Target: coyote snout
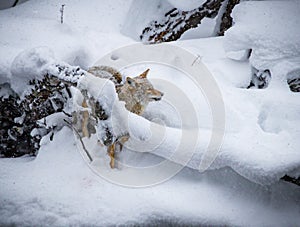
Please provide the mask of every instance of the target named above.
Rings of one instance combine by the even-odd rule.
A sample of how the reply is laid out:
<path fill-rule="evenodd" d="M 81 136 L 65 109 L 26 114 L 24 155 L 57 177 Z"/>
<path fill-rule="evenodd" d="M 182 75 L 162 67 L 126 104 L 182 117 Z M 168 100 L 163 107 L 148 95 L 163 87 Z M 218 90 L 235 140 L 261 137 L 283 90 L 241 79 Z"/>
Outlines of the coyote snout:
<path fill-rule="evenodd" d="M 152 90 L 148 93 L 148 97 L 150 101 L 160 101 L 163 95 L 163 92 L 161 92 L 157 90 L 154 89 Z"/>

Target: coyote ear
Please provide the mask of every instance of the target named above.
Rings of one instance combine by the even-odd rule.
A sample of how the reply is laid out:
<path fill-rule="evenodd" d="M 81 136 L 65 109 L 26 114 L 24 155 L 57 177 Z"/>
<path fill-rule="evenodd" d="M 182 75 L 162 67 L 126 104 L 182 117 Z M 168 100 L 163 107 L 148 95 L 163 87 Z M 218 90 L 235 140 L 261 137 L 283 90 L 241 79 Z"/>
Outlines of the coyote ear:
<path fill-rule="evenodd" d="M 135 81 L 134 83 L 134 81 L 135 80 L 129 77 L 128 78 L 127 76 L 126 81 L 129 85 L 134 86 Z"/>
<path fill-rule="evenodd" d="M 138 77 L 142 78 L 146 78 L 148 73 L 150 69 L 147 69 L 147 70 L 143 72 L 143 73 L 138 76 Z"/>

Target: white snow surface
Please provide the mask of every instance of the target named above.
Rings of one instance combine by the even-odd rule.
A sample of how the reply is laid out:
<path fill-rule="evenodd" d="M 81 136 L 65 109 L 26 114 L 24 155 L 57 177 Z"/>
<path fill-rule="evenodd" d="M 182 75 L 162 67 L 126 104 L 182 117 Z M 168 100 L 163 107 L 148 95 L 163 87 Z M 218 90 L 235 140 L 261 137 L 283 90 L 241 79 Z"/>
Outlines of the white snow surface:
<path fill-rule="evenodd" d="M 126 20 L 124 21 L 124 25 L 121 29 L 121 32 L 127 36 L 128 36 L 138 41 L 139 41 L 140 38 L 139 38 L 142 33 L 143 29 L 148 26 L 150 22 L 154 20 L 158 20 L 159 21 L 163 19 L 164 14 L 173 8 L 174 7 L 167 2 L 169 1 L 161 0 L 151 0 L 151 4 L 150 5 L 148 1 L 140 0 L 132 0 L 132 2 L 128 11 L 127 14 Z"/>
<path fill-rule="evenodd" d="M 39 80 L 43 78 L 43 75 L 45 75 L 49 68 L 49 65 L 54 63 L 54 54 L 49 48 L 45 47 L 39 47 L 35 48 L 21 52 L 13 61 L 11 67 L 11 78 L 19 78 L 15 80 L 11 80 L 11 86 L 14 91 L 21 95 L 27 91 L 28 87 L 28 81 L 35 79 Z"/>
<path fill-rule="evenodd" d="M 205 1 L 194 0 L 182 1 L 174 0 L 170 1 L 164 0 L 152 0 L 150 5 L 148 1 L 142 0 L 132 0 L 127 16 L 126 20 L 123 25 L 121 32 L 125 35 L 130 37 L 137 41 L 140 41 L 140 36 L 145 28 L 149 26 L 150 22 L 157 21 L 163 24 L 165 19 L 165 13 L 177 7 L 180 10 L 192 10 L 202 5 Z M 187 39 L 209 37 L 213 35 L 215 27 L 215 19 L 204 18 L 197 28 L 191 29 L 184 33 L 180 39 Z"/>
<path fill-rule="evenodd" d="M 232 14 L 235 22 L 234 26 L 226 32 L 225 38 L 224 47 L 229 57 L 231 57 L 234 52 L 252 49 L 250 60 L 250 62 L 255 68 L 264 70 L 269 69 L 272 75 L 271 87 L 278 81 L 282 84 L 281 82 L 286 79 L 287 74 L 300 70 L 300 30 L 296 28 L 299 27 L 300 21 L 299 13 L 300 9 L 300 1 L 251 1 L 249 2 L 243 2 L 235 7 Z"/>
<path fill-rule="evenodd" d="M 78 65 L 85 69 L 97 60 L 104 54 L 108 53 L 114 49 L 132 43 L 131 39 L 120 34 L 120 30 L 124 21 L 131 2 L 130 0 L 117 0 L 105 2 L 92 1 L 88 2 L 77 0 L 67 0 L 62 3 L 61 1 L 30 0 L 13 8 L 0 11 L 0 31 L 1 35 L 0 44 L 0 82 L 5 81 L 10 81 L 10 66 L 17 55 L 26 49 L 46 46 L 53 50 L 57 59 L 64 61 L 72 65 Z M 60 6 L 65 3 L 64 16 L 64 23 L 60 25 Z"/>
<path fill-rule="evenodd" d="M 251 79 L 249 62 L 239 62 L 226 59 L 226 54 L 222 48 L 223 42 L 223 38 L 211 38 L 199 40 L 187 41 L 178 44 L 203 57 L 202 60 L 207 66 L 217 80 L 221 90 L 225 104 L 226 114 L 226 130 L 225 137 L 221 151 L 212 168 L 229 165 L 242 175 L 253 181 L 263 183 L 270 183 L 284 175 L 284 172 L 291 171 L 299 166 L 300 157 L 299 152 L 300 143 L 298 139 L 300 126 L 299 117 L 300 113 L 299 98 L 299 94 L 290 92 L 285 86 L 275 89 L 245 89 L 249 83 Z"/>
<path fill-rule="evenodd" d="M 201 38 L 205 38 L 213 36 L 216 24 L 216 19 L 207 18 L 203 18 L 200 24 L 195 28 L 189 30 L 182 34 L 182 35 L 180 38 L 180 40 L 197 39 Z"/>
<path fill-rule="evenodd" d="M 184 1 L 180 0 L 166 0 L 175 7 L 182 10 L 191 10 L 199 7 L 204 3 L 207 1 L 203 0 L 188 0 Z"/>
<path fill-rule="evenodd" d="M 271 187 L 264 187 L 251 183 L 238 175 L 228 168 L 203 174 L 186 168 L 179 174 L 167 182 L 157 186 L 137 189 L 118 186 L 110 183 L 95 175 L 88 167 L 77 150 L 73 139 L 73 134 L 69 129 L 65 128 L 54 137 L 54 141 L 43 147 L 35 160 L 30 158 L 10 159 L 1 159 L 1 169 L 0 182 L 1 186 L 0 209 L 0 224 L 33 225 L 53 226 L 76 225 L 93 225 L 102 226 L 140 223 L 162 224 L 167 223 L 188 225 L 192 224 L 221 225 L 283 226 L 299 223 L 299 207 L 300 195 L 297 187 L 283 182 L 275 184 Z"/>
<path fill-rule="evenodd" d="M 300 162 L 300 115 L 299 94 L 290 92 L 285 84 L 286 72 L 294 72 L 299 69 L 299 43 L 297 25 L 299 18 L 296 13 L 300 4 L 292 1 L 262 2 L 243 2 L 234 10 L 235 25 L 226 33 L 225 37 L 187 40 L 173 43 L 192 52 L 206 65 L 217 81 L 224 99 L 226 111 L 226 133 L 219 155 L 209 170 L 203 173 L 196 171 L 207 143 L 208 132 L 211 126 L 209 112 L 204 104 L 206 100 L 196 98 L 198 93 L 191 91 L 190 82 L 180 74 L 176 74 L 162 67 L 151 65 L 150 79 L 159 89 L 163 89 L 153 80 L 158 76 L 176 83 L 194 102 L 200 118 L 203 122 L 201 129 L 203 139 L 191 161 L 181 172 L 171 179 L 161 184 L 145 188 L 128 188 L 113 184 L 95 175 L 91 168 L 97 171 L 98 166 L 88 164 L 78 151 L 78 143 L 70 129 L 64 128 L 54 136 L 54 141 L 50 142 L 44 141 L 37 158 L 26 157 L 15 159 L 0 159 L 0 225 L 40 225 L 51 226 L 74 225 L 97 225 L 164 224 L 168 223 L 180 225 L 184 224 L 256 226 L 293 226 L 300 223 L 300 192 L 298 187 L 278 180 L 287 173 L 298 177 Z M 64 24 L 59 23 L 60 0 L 44 1 L 31 0 L 14 8 L 0 11 L 0 83 L 11 82 L 16 90 L 22 94 L 26 80 L 38 77 L 57 60 L 86 68 L 113 49 L 134 42 L 131 38 L 124 36 L 124 28 L 133 21 L 129 14 L 132 1 L 88 1 L 66 1 Z M 164 101 L 150 104 L 143 117 L 171 126 L 167 134 L 171 140 L 152 154 L 133 152 L 125 149 L 120 156 L 125 163 L 144 166 L 151 165 L 171 156 L 170 151 L 175 142 L 180 122 L 172 109 Z M 251 48 L 253 54 L 250 61 L 257 68 L 270 68 L 278 85 L 261 90 L 245 89 L 249 84 L 251 77 L 249 61 L 242 62 L 228 59 L 229 52 L 242 51 Z M 142 140 L 149 136 L 149 121 L 130 113 L 131 130 Z M 93 152 L 102 160 L 100 169 L 110 172 L 123 170 L 111 170 L 108 165 L 109 159 L 99 144 L 93 143 Z M 111 105 L 115 96 L 112 84 L 108 82 L 105 92 L 108 96 L 101 96 L 103 102 Z M 88 76 L 81 80 L 81 86 L 96 88 L 95 80 Z M 120 121 L 126 112 L 123 104 L 119 104 Z M 126 74 L 139 72 L 141 68 L 129 68 Z M 141 11 L 145 11 L 146 4 L 140 3 Z M 284 24 L 287 24 L 284 34 L 279 34 L 279 29 L 285 29 Z M 96 97 L 98 93 L 95 88 L 92 92 Z M 279 66 L 287 64 L 280 72 Z M 145 22 L 136 22 L 140 27 Z M 281 40 L 287 36 L 287 43 Z M 270 32 L 265 35 L 263 28 Z M 124 129 L 125 125 L 119 125 L 120 129 Z M 288 30 L 292 25 L 295 30 Z M 161 108 L 157 113 L 154 108 Z"/>

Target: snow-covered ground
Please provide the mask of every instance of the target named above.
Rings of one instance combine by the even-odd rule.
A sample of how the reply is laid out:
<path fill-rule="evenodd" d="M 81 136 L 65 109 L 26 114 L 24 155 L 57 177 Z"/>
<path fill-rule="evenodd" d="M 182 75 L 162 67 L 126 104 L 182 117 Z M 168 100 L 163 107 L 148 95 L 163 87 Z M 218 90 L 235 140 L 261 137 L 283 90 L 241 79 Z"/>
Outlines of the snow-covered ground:
<path fill-rule="evenodd" d="M 0 178 L 1 190 L 0 210 L 1 224 L 14 223 L 18 225 L 97 225 L 106 226 L 110 224 L 154 223 L 191 224 L 221 225 L 284 226 L 292 225 L 299 222 L 299 207 L 300 195 L 298 187 L 281 181 L 271 186 L 262 186 L 252 183 L 234 172 L 228 168 L 221 169 L 217 171 L 211 171 L 201 174 L 197 171 L 186 168 L 179 174 L 165 183 L 152 187 L 135 189 L 123 187 L 109 183 L 93 173 L 82 158 L 76 147 L 72 132 L 65 128 L 55 136 L 54 141 L 47 146 L 42 148 L 36 159 L 26 158 L 1 160 L 1 174 Z"/>
<path fill-rule="evenodd" d="M 234 10 L 235 27 L 228 31 L 225 37 L 185 40 L 172 43 L 186 49 L 197 56 L 208 68 L 216 80 L 222 93 L 225 106 L 226 131 L 222 147 L 216 160 L 208 171 L 201 173 L 197 170 L 202 150 L 198 149 L 191 163 L 172 179 L 158 185 L 144 188 L 129 188 L 113 184 L 96 175 L 78 151 L 77 141 L 70 129 L 64 128 L 54 136 L 54 140 L 42 146 L 37 158 L 24 157 L 16 159 L 0 159 L 0 224 L 35 225 L 86 225 L 151 224 L 267 226 L 294 226 L 300 223 L 300 187 L 278 180 L 287 173 L 297 173 L 300 167 L 300 119 L 299 94 L 290 92 L 286 84 L 287 74 L 300 71 L 299 32 L 296 28 L 299 21 L 297 14 L 300 8 L 299 2 L 275 2 L 245 2 Z M 56 55 L 51 57 L 85 69 L 92 65 L 100 58 L 116 48 L 135 43 L 136 36 L 145 23 L 153 19 L 153 14 L 145 14 L 142 21 L 134 20 L 143 16 L 142 12 L 161 10 L 182 3 L 173 0 L 168 2 L 154 1 L 148 9 L 142 1 L 126 1 L 116 0 L 103 3 L 96 1 L 64 1 L 65 7 L 64 24 L 60 24 L 59 9 L 62 3 L 58 0 L 52 1 L 31 0 L 14 8 L 0 11 L 0 83 L 7 82 L 14 84 L 22 71 L 13 62 L 21 62 L 19 52 L 44 45 Z M 250 63 L 259 69 L 269 68 L 275 76 L 267 89 L 246 89 L 250 82 L 251 76 L 249 61 L 236 61 L 228 58 L 236 59 L 240 52 L 251 48 L 253 54 L 250 59 Z M 122 158 L 133 164 L 156 162 L 168 157 L 162 149 L 151 154 L 122 152 Z M 190 88 L 187 79 L 167 76 L 171 71 L 162 69 L 157 66 L 152 66 L 151 73 L 162 73 L 162 78 L 177 81 L 182 90 Z M 150 105 L 145 115 L 148 119 L 155 115 L 155 108 L 164 108 L 163 104 Z M 198 114 L 203 121 L 203 128 L 210 128 L 209 112 L 202 112 Z M 45 62 L 40 64 L 32 64 L 28 72 L 39 73 Z M 39 62 L 40 58 L 50 59 L 48 55 L 39 52 L 30 56 L 44 55 L 30 62 Z M 197 37 L 199 31 L 195 30 L 184 38 Z M 277 17 L 281 22 L 274 25 Z M 111 171 L 107 162 L 106 171 Z M 207 32 L 212 26 L 208 23 Z M 192 1 L 187 7 L 196 3 Z M 261 28 L 267 29 L 265 34 Z"/>

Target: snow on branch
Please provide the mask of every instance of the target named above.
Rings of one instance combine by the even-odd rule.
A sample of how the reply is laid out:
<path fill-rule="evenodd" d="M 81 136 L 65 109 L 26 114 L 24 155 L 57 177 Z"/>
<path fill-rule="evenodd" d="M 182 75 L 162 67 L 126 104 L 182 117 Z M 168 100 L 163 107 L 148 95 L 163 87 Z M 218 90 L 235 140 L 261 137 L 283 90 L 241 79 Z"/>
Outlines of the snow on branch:
<path fill-rule="evenodd" d="M 220 21 L 215 29 L 215 33 L 218 35 L 224 35 L 224 33 L 232 24 L 232 19 L 230 16 L 231 12 L 235 5 L 239 3 L 239 0 L 207 0 L 203 5 L 195 9 L 189 11 L 179 10 L 181 9 L 174 8 L 169 11 L 165 13 L 163 21 L 152 21 L 149 26 L 145 28 L 140 36 L 140 39 L 146 42 L 154 43 L 174 41 L 180 38 L 183 33 L 190 29 L 195 28 L 201 23 L 202 19 L 207 18 L 215 18 L 218 14 L 219 22 Z"/>
<path fill-rule="evenodd" d="M 207 0 L 202 6 L 190 11 L 184 11 L 174 8 L 165 14 L 164 20 L 160 22 L 156 21 L 152 21 L 149 26 L 144 29 L 140 37 L 143 41 L 156 43 L 159 42 L 164 42 L 173 41 L 179 39 L 183 33 L 189 29 L 197 27 L 201 22 L 204 17 L 212 18 L 216 16 L 221 5 L 224 0 Z"/>

